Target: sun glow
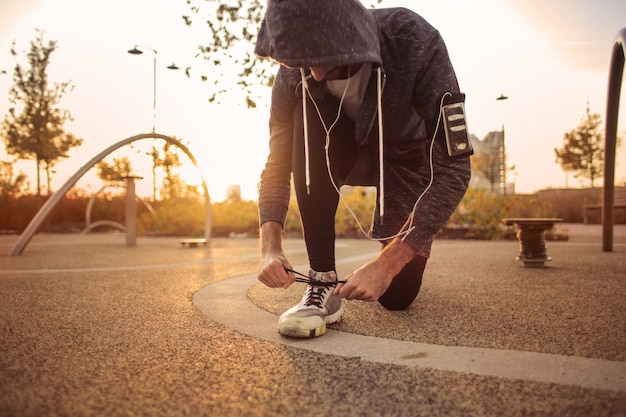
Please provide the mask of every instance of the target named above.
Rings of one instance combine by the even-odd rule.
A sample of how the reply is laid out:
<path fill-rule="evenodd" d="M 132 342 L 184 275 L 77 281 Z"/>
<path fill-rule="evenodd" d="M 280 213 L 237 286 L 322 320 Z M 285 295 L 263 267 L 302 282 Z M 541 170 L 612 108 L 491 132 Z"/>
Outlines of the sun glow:
<path fill-rule="evenodd" d="M 154 0 L 147 11 L 145 0 L 129 0 L 124 2 L 63 0 L 26 0 L 0 3 L 0 71 L 0 94 L 11 88 L 13 60 L 9 51 L 15 39 L 19 50 L 27 50 L 36 28 L 43 29 L 46 40 L 58 40 L 58 48 L 52 55 L 49 77 L 52 82 L 72 81 L 76 88 L 62 99 L 60 107 L 70 110 L 75 120 L 65 128 L 84 140 L 83 146 L 70 152 L 70 157 L 54 166 L 52 189 L 57 189 L 85 163 L 108 146 L 136 134 L 150 132 L 153 124 L 153 101 L 156 97 L 156 132 L 186 141 L 198 162 L 213 201 L 222 201 L 229 185 L 240 184 L 243 199 L 256 199 L 257 183 L 268 151 L 269 92 L 254 111 L 242 108 L 244 94 L 235 88 L 223 97 L 222 104 L 209 104 L 208 99 L 214 78 L 203 84 L 197 77 L 187 78 L 182 71 L 171 71 L 165 68 L 174 60 L 180 68 L 191 66 L 199 71 L 203 64 L 193 60 L 197 46 L 207 41 L 207 34 L 185 26 L 180 17 L 188 12 L 185 2 Z M 616 32 L 626 23 L 626 2 L 615 0 L 600 0 L 592 5 L 562 0 L 538 3 L 516 0 L 506 2 L 453 0 L 446 3 L 418 0 L 384 0 L 382 7 L 401 5 L 417 11 L 439 29 L 445 40 L 462 89 L 467 95 L 466 106 L 470 131 L 481 138 L 491 131 L 506 129 L 508 161 L 517 168 L 508 181 L 515 181 L 518 192 L 532 192 L 545 187 L 565 186 L 566 175 L 555 162 L 553 149 L 562 145 L 563 134 L 575 128 L 589 103 L 592 111 L 604 116 L 609 56 Z M 140 144 L 120 151 L 113 156 L 131 155 L 138 174 L 145 178 L 137 182 L 138 194 L 152 196 L 151 161 Z M 135 45 L 145 45 L 157 50 L 156 92 L 153 89 L 153 56 L 150 52 L 137 56 L 126 53 Z M 34 161 L 16 162 L 16 175 L 21 170 L 27 175 L 33 190 L 35 179 Z M 91 171 L 76 186 L 96 192 L 101 185 Z M 623 141 L 618 153 L 616 182 L 626 182 L 626 166 L 620 164 L 626 145 Z M 201 183 L 193 164 L 185 164 L 180 177 L 191 183 Z M 6 94 L 0 96 L 0 115 L 4 116 L 9 106 Z M 626 125 L 626 112 L 621 111 L 620 132 Z M 511 98 L 503 102 L 495 101 L 502 92 Z M 626 90 L 622 88 L 622 104 L 626 102 Z M 0 159 L 9 160 L 2 147 Z M 587 186 L 582 182 L 569 186 Z"/>

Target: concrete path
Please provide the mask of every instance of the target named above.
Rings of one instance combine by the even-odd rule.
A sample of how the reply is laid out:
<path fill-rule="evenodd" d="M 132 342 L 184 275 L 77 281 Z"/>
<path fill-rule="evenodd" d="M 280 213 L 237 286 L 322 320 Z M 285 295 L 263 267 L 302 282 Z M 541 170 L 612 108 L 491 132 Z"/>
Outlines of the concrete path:
<path fill-rule="evenodd" d="M 0 416 L 92 415 L 201 416 L 529 416 L 626 416 L 626 230 L 617 226 L 615 252 L 602 253 L 598 226 L 564 225 L 570 233 L 569 242 L 547 242 L 551 261 L 546 269 L 526 269 L 514 260 L 518 248 L 515 242 L 436 241 L 420 296 L 406 312 L 388 312 L 375 303 L 347 302 L 345 320 L 319 339 L 295 340 L 280 337 L 276 331 L 277 315 L 300 299 L 304 286 L 298 283 L 287 290 L 272 290 L 258 284 L 254 275 L 258 262 L 258 242 L 254 239 L 213 239 L 207 247 L 183 248 L 175 238 L 140 238 L 137 248 L 124 247 L 124 235 L 37 235 L 19 258 L 5 255 L 17 237 L 0 238 Z M 375 254 L 379 245 L 363 240 L 339 240 L 337 247 L 339 275 L 345 275 Z M 285 246 L 292 263 L 305 272 L 307 258 L 301 240 L 287 240 Z"/>

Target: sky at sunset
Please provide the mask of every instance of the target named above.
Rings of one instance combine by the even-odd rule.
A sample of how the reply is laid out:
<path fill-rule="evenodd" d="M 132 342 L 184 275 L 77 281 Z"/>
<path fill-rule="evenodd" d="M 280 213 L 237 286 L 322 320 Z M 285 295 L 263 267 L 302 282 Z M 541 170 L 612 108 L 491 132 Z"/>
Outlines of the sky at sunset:
<path fill-rule="evenodd" d="M 193 76 L 202 66 L 202 61 L 194 60 L 197 45 L 207 42 L 207 31 L 185 26 L 181 16 L 189 13 L 184 0 L 0 0 L 0 69 L 8 72 L 0 75 L 0 116 L 4 117 L 9 106 L 8 96 L 14 62 L 9 52 L 14 39 L 19 51 L 26 51 L 38 28 L 44 31 L 45 39 L 59 42 L 47 72 L 52 82 L 71 81 L 75 88 L 65 96 L 59 105 L 72 113 L 74 121 L 66 125 L 66 130 L 84 139 L 84 145 L 55 167 L 52 189 L 57 189 L 82 165 L 107 147 L 123 139 L 153 130 L 153 50 L 157 50 L 157 93 L 156 132 L 188 140 L 192 152 L 199 161 L 213 201 L 222 201 L 227 185 L 240 184 L 244 199 L 256 199 L 256 184 L 267 153 L 267 99 L 254 111 L 243 109 L 243 95 L 234 89 L 219 105 L 207 103 L 211 88 Z M 438 28 L 444 37 L 462 89 L 467 95 L 466 106 L 470 131 L 481 139 L 489 132 L 505 127 L 508 163 L 516 166 L 508 181 L 515 182 L 517 192 L 533 192 L 543 188 L 566 186 L 566 175 L 555 162 L 554 148 L 562 146 L 563 134 L 577 127 L 587 108 L 605 118 L 609 60 L 616 34 L 626 26 L 626 2 L 622 0 L 454 0 L 442 1 L 410 0 L 385 0 L 381 7 L 404 6 L 416 11 Z M 137 183 L 138 191 L 146 196 L 151 194 L 150 160 L 142 154 L 152 143 L 145 141 L 132 148 L 118 151 L 116 157 L 132 154 L 136 173 L 146 178 Z M 616 183 L 626 183 L 626 142 L 618 149 Z M 92 171 L 77 183 L 80 188 L 97 191 L 101 186 Z M 34 162 L 20 162 L 17 166 L 35 183 Z M 166 68 L 173 60 L 180 67 L 192 66 L 192 78 Z M 626 111 L 621 110 L 618 129 L 626 137 Z M 567 182 L 570 187 L 588 186 L 588 182 L 570 176 Z M 145 54 L 138 56 L 126 53 L 135 45 L 143 46 Z M 190 167 L 184 175 L 192 181 L 199 179 Z M 626 95 L 622 87 L 622 110 L 626 105 Z M 1 147 L 0 160 L 9 159 Z M 508 100 L 496 101 L 501 94 L 508 96 Z"/>

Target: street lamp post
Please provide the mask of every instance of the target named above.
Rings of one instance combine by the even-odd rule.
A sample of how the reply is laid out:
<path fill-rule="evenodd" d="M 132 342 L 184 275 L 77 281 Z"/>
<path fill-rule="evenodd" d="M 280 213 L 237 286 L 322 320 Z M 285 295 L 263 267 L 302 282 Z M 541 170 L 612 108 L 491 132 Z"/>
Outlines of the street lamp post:
<path fill-rule="evenodd" d="M 152 133 L 156 133 L 156 113 L 157 91 L 157 56 L 158 52 L 154 49 L 146 46 L 141 46 L 141 48 L 149 50 L 153 52 L 153 120 Z M 133 48 L 127 51 L 129 54 L 136 55 L 142 55 L 143 52 L 137 44 Z M 171 70 L 178 70 L 179 68 L 173 63 L 166 67 Z"/>
<path fill-rule="evenodd" d="M 142 48 L 153 52 L 153 113 L 152 134 L 156 133 L 156 117 L 157 109 L 156 105 L 157 101 L 157 51 L 151 47 L 135 45 L 133 48 L 126 51 L 130 54 L 135 55 L 142 55 L 143 51 L 139 48 Z M 153 198 L 156 202 L 156 186 L 155 163 L 153 163 Z M 158 155 L 156 148 L 153 146 L 151 154 L 153 158 L 153 162 L 156 160 L 156 155 Z M 178 70 L 179 68 L 173 63 L 166 67 L 171 70 Z"/>
<path fill-rule="evenodd" d="M 503 122 L 501 133 L 502 133 L 501 144 L 501 152 L 500 161 L 502 167 L 501 170 L 502 175 L 501 181 L 503 188 L 503 195 L 507 195 L 507 182 L 506 184 L 507 176 L 506 156 L 505 139 L 505 130 Z M 508 99 L 508 96 L 502 94 L 495 99 L 498 101 L 503 101 Z"/>

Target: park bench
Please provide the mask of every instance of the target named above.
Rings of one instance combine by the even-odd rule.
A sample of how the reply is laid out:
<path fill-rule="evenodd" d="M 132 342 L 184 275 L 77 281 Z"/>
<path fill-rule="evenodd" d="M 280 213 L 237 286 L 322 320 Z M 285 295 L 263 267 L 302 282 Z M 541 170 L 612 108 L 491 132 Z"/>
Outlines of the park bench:
<path fill-rule="evenodd" d="M 602 210 L 602 203 L 601 199 L 591 202 L 589 202 L 585 199 L 583 206 L 583 218 L 584 224 L 589 224 L 589 213 L 598 210 Z M 626 208 L 626 186 L 620 187 L 614 187 L 614 201 L 613 208 Z"/>

